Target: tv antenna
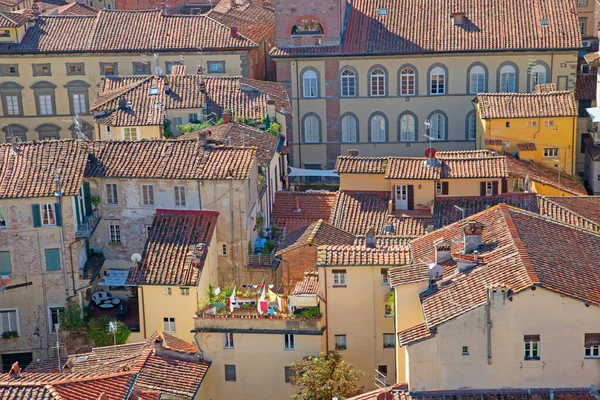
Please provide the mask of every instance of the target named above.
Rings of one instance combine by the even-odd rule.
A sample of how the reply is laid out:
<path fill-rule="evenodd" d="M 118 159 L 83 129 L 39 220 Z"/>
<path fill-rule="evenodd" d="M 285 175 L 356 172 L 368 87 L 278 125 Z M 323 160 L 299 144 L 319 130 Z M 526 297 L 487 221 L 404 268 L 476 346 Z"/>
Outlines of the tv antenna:
<path fill-rule="evenodd" d="M 114 321 L 109 321 L 108 328 L 109 333 L 113 334 L 114 345 L 116 348 L 116 334 L 118 329 L 118 325 L 116 321 L 112 320 Z"/>
<path fill-rule="evenodd" d="M 78 113 L 74 113 L 72 120 L 61 120 L 64 122 L 72 122 L 73 126 L 73 132 L 75 136 L 76 139 L 85 141 L 87 138 L 83 132 L 82 129 L 82 122 Z"/>
<path fill-rule="evenodd" d="M 156 75 L 163 75 L 164 70 L 159 66 L 158 66 L 156 67 L 155 67 L 154 71 Z"/>
<path fill-rule="evenodd" d="M 459 207 L 458 205 L 454 205 L 454 207 L 460 211 L 462 215 L 462 219 L 465 219 L 466 208 Z"/>

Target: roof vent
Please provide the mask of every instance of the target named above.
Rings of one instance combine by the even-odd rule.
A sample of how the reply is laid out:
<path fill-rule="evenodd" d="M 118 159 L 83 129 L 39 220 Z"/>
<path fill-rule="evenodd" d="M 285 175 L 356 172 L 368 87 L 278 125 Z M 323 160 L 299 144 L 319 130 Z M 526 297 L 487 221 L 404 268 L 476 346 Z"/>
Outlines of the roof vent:
<path fill-rule="evenodd" d="M 451 17 L 453 26 L 461 26 L 465 23 L 466 17 L 466 13 L 464 12 L 453 12 L 452 14 L 451 12 Z"/>
<path fill-rule="evenodd" d="M 381 16 L 387 15 L 387 8 L 379 8 L 378 10 L 378 14 Z"/>
<path fill-rule="evenodd" d="M 158 95 L 158 87 L 151 87 L 149 91 L 149 95 L 151 96 Z"/>
<path fill-rule="evenodd" d="M 549 19 L 545 18 L 542 18 L 540 21 L 541 26 L 549 26 L 550 24 Z"/>

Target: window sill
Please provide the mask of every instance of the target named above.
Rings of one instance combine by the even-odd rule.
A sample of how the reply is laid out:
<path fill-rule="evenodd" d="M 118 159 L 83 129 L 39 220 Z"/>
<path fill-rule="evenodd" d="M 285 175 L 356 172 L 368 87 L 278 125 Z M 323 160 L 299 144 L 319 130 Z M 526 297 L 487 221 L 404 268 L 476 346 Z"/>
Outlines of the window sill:
<path fill-rule="evenodd" d="M 41 224 L 41 227 L 50 227 L 57 226 L 56 224 Z"/>
<path fill-rule="evenodd" d="M 332 287 L 337 288 L 345 288 L 348 286 L 346 285 L 332 285 Z"/>
<path fill-rule="evenodd" d="M 527 357 L 523 359 L 526 361 L 539 361 L 540 359 L 540 357 L 533 357 L 527 358 Z"/>
<path fill-rule="evenodd" d="M 383 346 L 384 349 L 393 349 L 396 347 L 394 346 Z"/>
<path fill-rule="evenodd" d="M 584 359 L 600 359 L 600 356 L 585 356 Z"/>
<path fill-rule="evenodd" d="M 224 346 L 224 349 L 230 350 L 234 350 L 235 348 L 236 347 L 232 347 Z"/>
<path fill-rule="evenodd" d="M 284 351 L 295 351 L 295 348 L 284 348 Z"/>

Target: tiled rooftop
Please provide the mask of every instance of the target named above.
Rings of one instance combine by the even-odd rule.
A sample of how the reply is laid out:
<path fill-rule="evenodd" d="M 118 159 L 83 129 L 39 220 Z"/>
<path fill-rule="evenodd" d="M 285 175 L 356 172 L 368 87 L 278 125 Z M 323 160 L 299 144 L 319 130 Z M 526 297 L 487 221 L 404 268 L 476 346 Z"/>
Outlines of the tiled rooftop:
<path fill-rule="evenodd" d="M 76 194 L 81 186 L 87 158 L 85 147 L 79 142 L 74 140 L 56 140 L 52 141 L 27 142 L 12 144 L 0 144 L 0 198 L 35 197 L 52 197 L 58 189 L 58 177 L 60 177 L 60 189 L 64 196 L 72 196 Z"/>
<path fill-rule="evenodd" d="M 328 245 L 324 246 L 319 246 L 317 257 L 317 267 L 336 266 L 396 266 L 409 264 L 411 262 L 410 247 L 405 245 L 380 246 L 373 248 L 369 248 L 362 245 Z"/>
<path fill-rule="evenodd" d="M 128 278 L 128 283 L 140 285 L 177 285 L 181 286 L 196 285 L 200 277 L 208 251 L 209 246 L 216 227 L 218 213 L 210 211 L 176 210 L 157 210 L 145 247 L 140 265 L 133 268 Z M 199 260 L 194 264 L 194 256 Z"/>
<path fill-rule="evenodd" d="M 519 160 L 511 156 L 506 155 L 506 163 L 508 170 L 510 176 L 522 178 L 528 177 L 533 180 L 537 181 L 575 195 L 587 195 L 588 193 L 582 182 L 578 177 L 562 172 L 560 174 L 560 185 L 559 180 L 558 171 L 554 168 L 549 167 L 541 164 L 528 161 Z"/>
<path fill-rule="evenodd" d="M 577 77 L 575 89 L 575 100 L 596 100 L 597 74 L 597 69 L 598 68 L 594 67 L 595 73 L 591 74 L 583 75 L 578 75 Z"/>
<path fill-rule="evenodd" d="M 455 400 L 595 400 L 597 393 L 589 388 L 548 388 L 508 389 L 496 388 L 488 389 L 465 389 L 445 391 L 419 392 L 408 392 L 405 383 L 403 388 L 389 387 L 385 389 L 379 389 L 346 399 L 349 400 L 381 400 L 379 396 L 383 393 L 391 393 L 389 400 L 446 400 L 450 399 Z"/>
<path fill-rule="evenodd" d="M 82 3 L 73 2 L 75 3 L 69 3 L 65 5 L 57 7 L 53 11 L 56 15 L 67 16 L 93 16 L 97 15 L 100 10 Z"/>
<path fill-rule="evenodd" d="M 319 287 L 317 279 L 310 277 L 306 277 L 301 281 L 297 282 L 291 295 L 317 295 L 319 291 Z"/>
<path fill-rule="evenodd" d="M 326 193 L 318 193 L 281 191 L 275 193 L 275 202 L 273 210 L 273 225 L 281 228 L 285 228 L 287 234 L 291 234 L 299 229 L 308 227 L 311 224 L 321 219 L 328 221 L 330 216 L 332 207 L 336 197 L 336 192 Z"/>
<path fill-rule="evenodd" d="M 317 246 L 324 245 L 334 245 L 353 244 L 354 240 L 354 235 L 341 229 L 337 228 L 321 219 L 307 227 L 297 239 L 290 243 L 286 242 L 281 250 L 277 251 L 276 255 L 278 256 L 301 247 L 309 245 Z"/>
<path fill-rule="evenodd" d="M 388 214 L 388 208 L 391 196 L 390 192 L 353 192 L 345 191 L 343 192 L 338 192 L 331 213 L 330 223 L 339 228 L 356 235 L 364 235 L 372 227 L 376 233 L 383 233 Z"/>
<path fill-rule="evenodd" d="M 266 9 L 251 2 L 241 1 L 221 0 L 208 14 L 209 17 L 229 27 L 234 26 L 247 37 L 257 43 L 261 43 L 274 33 L 275 25 L 275 21 L 274 12 Z"/>
<path fill-rule="evenodd" d="M 542 202 L 539 204 L 543 209 L 542 213 L 547 213 L 551 204 L 567 212 L 585 219 L 594 224 L 600 227 L 600 196 L 590 196 L 572 197 L 563 196 L 559 197 L 541 197 Z"/>
<path fill-rule="evenodd" d="M 577 116 L 577 104 L 573 92 L 569 91 L 556 91 L 554 92 L 514 93 L 483 93 L 476 96 L 475 101 L 479 103 L 479 107 L 482 119 L 507 118 L 525 118 L 556 117 Z"/>
<path fill-rule="evenodd" d="M 597 145 L 592 138 L 588 135 L 589 136 L 584 136 L 583 140 L 586 148 L 587 152 L 589 152 L 591 159 L 595 161 L 599 161 L 600 159 L 600 145 Z"/>
<path fill-rule="evenodd" d="M 398 286 L 403 284 L 407 284 L 425 281 L 429 280 L 429 268 L 427 264 L 412 264 L 394 268 L 389 270 L 390 283 L 392 287 Z"/>
<path fill-rule="evenodd" d="M 19 13 L 6 12 L 2 12 L 0 15 L 0 28 L 15 28 L 20 26 L 26 23 L 28 19 L 27 15 Z"/>
<path fill-rule="evenodd" d="M 493 50 L 508 51 L 512 49 L 524 50 L 557 49 L 574 49 L 582 47 L 577 17 L 572 11 L 572 2 L 565 0 L 535 0 L 534 4 L 516 2 L 509 0 L 461 0 L 459 8 L 454 0 L 411 0 L 400 2 L 392 0 L 358 0 L 350 3 L 349 20 L 341 46 L 322 46 L 274 49 L 273 54 L 277 56 L 322 56 L 340 54 L 414 54 L 448 52 L 481 52 Z M 466 11 L 464 24 L 453 27 L 451 13 Z M 549 21 L 547 26 L 541 26 L 540 15 Z M 384 16 L 378 12 L 381 8 L 388 10 Z M 415 27 L 414 21 L 422 21 Z"/>

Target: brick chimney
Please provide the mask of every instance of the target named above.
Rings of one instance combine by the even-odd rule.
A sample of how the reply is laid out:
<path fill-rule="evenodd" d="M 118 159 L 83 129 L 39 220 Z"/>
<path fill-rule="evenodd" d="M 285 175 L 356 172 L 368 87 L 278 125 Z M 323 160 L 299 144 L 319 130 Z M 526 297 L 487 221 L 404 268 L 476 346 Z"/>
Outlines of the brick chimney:
<path fill-rule="evenodd" d="M 232 38 L 238 38 L 238 28 L 234 26 L 233 25 L 230 29 L 230 33 Z"/>
<path fill-rule="evenodd" d="M 224 111 L 222 115 L 223 123 L 226 124 L 231 122 L 232 118 L 231 113 L 227 111 Z"/>
<path fill-rule="evenodd" d="M 275 100 L 271 99 L 268 99 L 266 105 L 267 103 L 267 115 L 271 121 L 275 121 L 276 105 L 276 104 Z"/>
<path fill-rule="evenodd" d="M 164 349 L 163 341 L 164 341 L 163 337 L 159 334 L 157 338 L 154 343 L 154 351 L 155 355 L 159 356 L 163 355 Z"/>
<path fill-rule="evenodd" d="M 444 239 L 434 242 L 435 252 L 435 264 L 441 264 L 451 259 L 452 259 L 451 250 L 451 243 Z"/>
<path fill-rule="evenodd" d="M 348 149 L 348 156 L 353 157 L 358 157 L 360 153 L 358 149 Z"/>
<path fill-rule="evenodd" d="M 468 221 L 466 225 L 463 227 L 464 245 L 464 254 L 469 254 L 478 249 L 482 242 L 483 224 L 475 221 Z"/>

